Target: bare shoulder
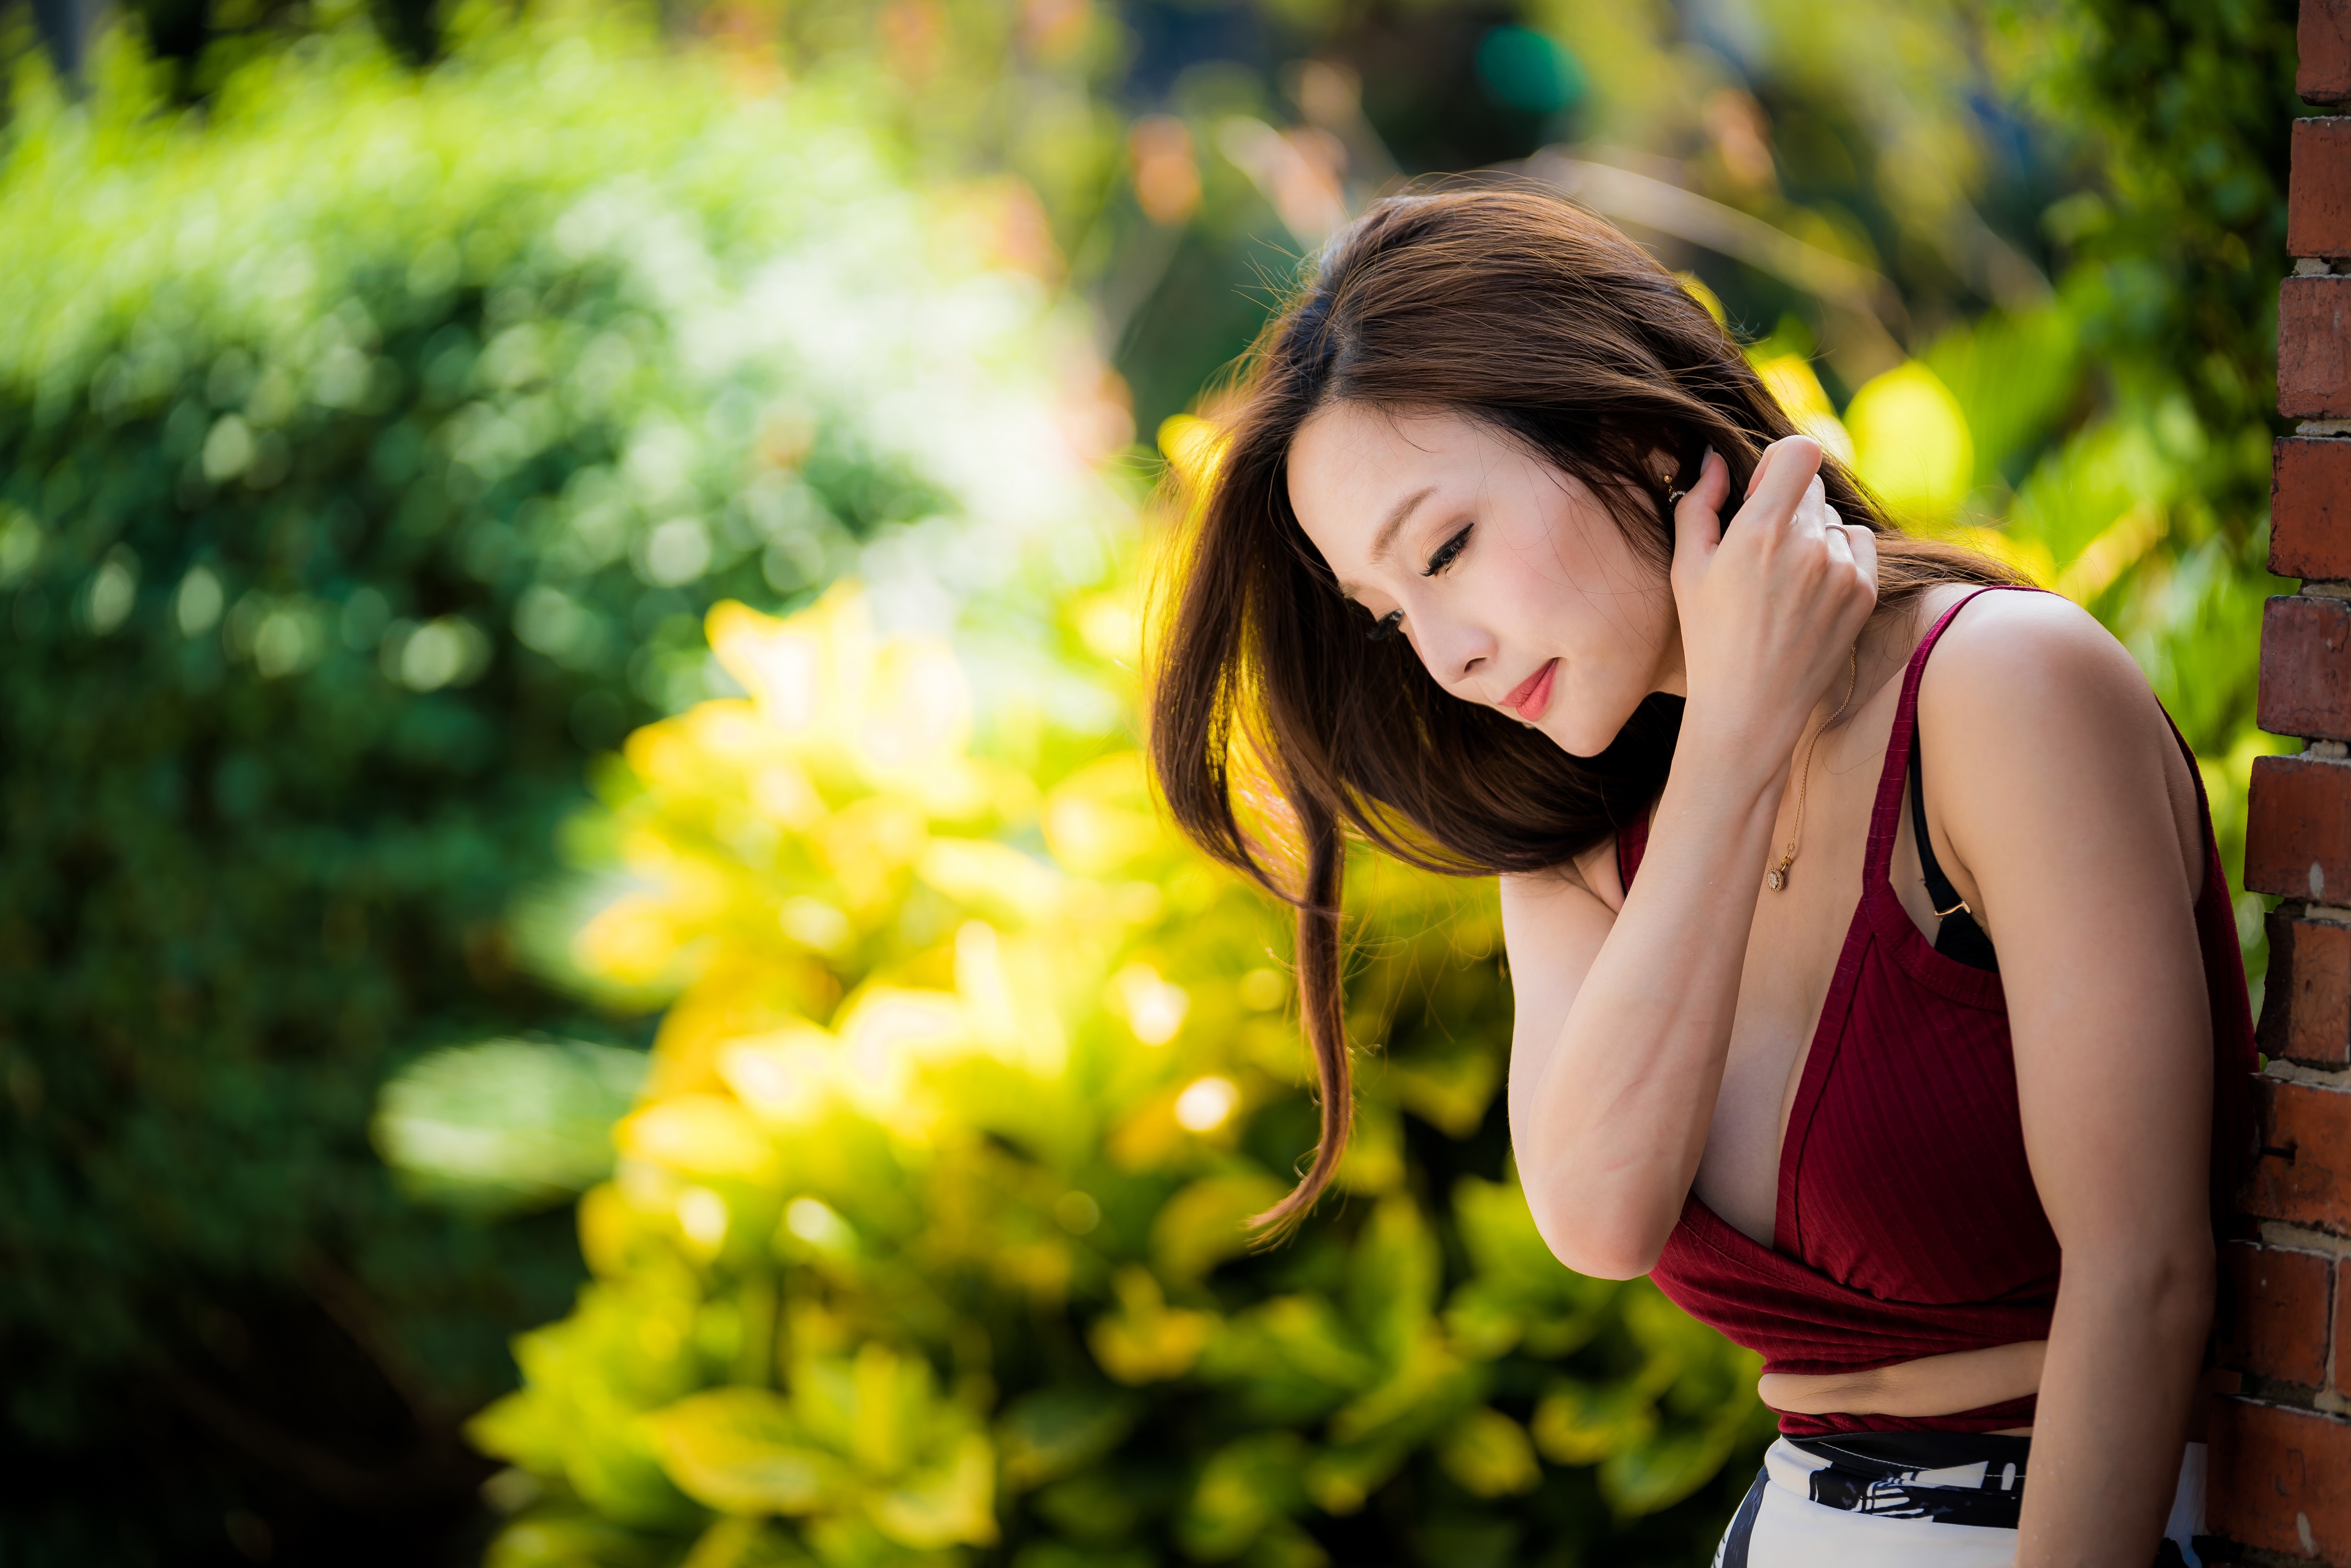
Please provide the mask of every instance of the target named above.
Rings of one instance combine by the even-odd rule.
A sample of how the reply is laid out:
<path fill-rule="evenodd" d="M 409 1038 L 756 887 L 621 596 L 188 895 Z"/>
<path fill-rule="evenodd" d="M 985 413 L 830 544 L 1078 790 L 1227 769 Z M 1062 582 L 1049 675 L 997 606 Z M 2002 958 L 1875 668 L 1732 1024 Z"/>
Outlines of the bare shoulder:
<path fill-rule="evenodd" d="M 2196 779 L 2143 672 L 2126 648 L 2085 610 L 2055 593 L 2005 591 L 1982 595 L 1950 622 L 1920 678 L 1918 710 L 1931 811 L 1968 860 L 2040 841 L 2032 823 L 2079 837 L 2094 819 L 2117 828 L 2137 843 L 2167 828 L 2179 843 L 2182 868 L 2194 882 L 2202 875 L 2201 826 Z"/>
<path fill-rule="evenodd" d="M 2114 734 L 2113 724 L 2160 738 L 2166 730 L 2145 675 L 2122 644 L 2085 610 L 2057 593 L 2000 591 L 1977 597 L 1947 628 L 1920 681 L 1921 723 L 1932 730 L 1952 725 L 1986 731 L 2038 731 L 2047 725 L 2077 726 L 2085 718 L 2097 719 L 2092 733 Z M 1964 597 L 1966 590 L 1944 589 L 1930 597 L 1928 610 L 1938 615 Z"/>

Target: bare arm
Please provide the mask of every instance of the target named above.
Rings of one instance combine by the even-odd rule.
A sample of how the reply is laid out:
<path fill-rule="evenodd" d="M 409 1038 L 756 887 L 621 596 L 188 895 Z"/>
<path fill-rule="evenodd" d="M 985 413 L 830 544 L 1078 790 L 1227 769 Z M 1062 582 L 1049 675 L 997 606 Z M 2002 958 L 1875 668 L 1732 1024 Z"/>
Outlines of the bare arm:
<path fill-rule="evenodd" d="M 1841 527 L 1813 484 L 1820 449 L 1806 437 L 1774 444 L 1733 529 L 1724 538 L 1713 521 L 1729 486 L 1719 458 L 1680 507 L 1673 576 L 1688 690 L 1681 740 L 1655 816 L 1637 887 L 1616 908 L 1563 877 L 1509 879 L 1503 908 L 1516 998 L 1510 1109 L 1521 1179 L 1536 1222 L 1554 1253 L 1580 1273 L 1624 1279 L 1650 1270 L 1680 1213 L 1703 1154 L 1721 1081 L 1756 896 L 1792 749 L 1815 701 L 1835 675 L 1874 605 L 1875 553 L 1865 531 Z"/>
<path fill-rule="evenodd" d="M 1989 597 L 1957 621 L 1922 688 L 1920 711 L 1929 737 L 1928 789 L 1959 866 L 1953 877 L 1996 939 L 2012 1030 L 2023 1131 L 2035 1184 L 2063 1248 L 2064 1275 L 2042 1376 L 2019 1568 L 2140 1565 L 2151 1561 L 2173 1491 L 2214 1291 L 2207 1196 L 2211 1030 L 2192 907 L 2204 865 L 2187 769 L 2137 666 L 2082 610 L 2045 595 Z"/>

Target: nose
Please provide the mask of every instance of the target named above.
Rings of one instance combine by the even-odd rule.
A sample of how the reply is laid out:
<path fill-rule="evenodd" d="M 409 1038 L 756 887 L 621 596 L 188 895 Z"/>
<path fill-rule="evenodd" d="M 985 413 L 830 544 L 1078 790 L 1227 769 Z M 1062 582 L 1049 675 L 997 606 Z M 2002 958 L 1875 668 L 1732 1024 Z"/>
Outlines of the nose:
<path fill-rule="evenodd" d="M 1418 647 L 1426 667 L 1440 685 L 1458 693 L 1466 682 L 1482 673 L 1496 653 L 1495 640 L 1483 629 L 1469 622 L 1443 622 L 1432 625 L 1424 620 Z"/>

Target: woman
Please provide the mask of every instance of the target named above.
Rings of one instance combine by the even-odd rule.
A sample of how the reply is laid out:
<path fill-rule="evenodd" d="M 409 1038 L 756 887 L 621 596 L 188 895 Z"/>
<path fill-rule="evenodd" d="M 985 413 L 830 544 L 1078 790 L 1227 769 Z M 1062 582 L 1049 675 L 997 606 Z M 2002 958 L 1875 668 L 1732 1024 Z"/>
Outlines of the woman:
<path fill-rule="evenodd" d="M 1508 1096 L 1517 1165 L 1537 1225 L 1566 1266 L 1596 1277 L 1649 1275 L 1687 1311 L 1766 1356 L 1760 1391 L 1782 1427 L 1717 1558 L 1723 1564 L 2139 1564 L 2189 1561 L 2200 1498 L 2198 1390 L 2213 1301 L 2215 1195 L 2245 1139 L 2240 1084 L 2253 1059 L 2233 922 L 2194 764 L 2127 654 L 2086 613 L 1974 555 L 1903 535 L 1776 405 L 1728 336 L 1672 277 L 1607 225 L 1541 195 L 1489 191 L 1391 199 L 1343 232 L 1251 356 L 1154 671 L 1154 765 L 1175 816 L 1194 837 L 1298 905 L 1301 1001 L 1322 1088 L 1322 1141 L 1301 1186 L 1259 1222 L 1292 1226 L 1327 1184 L 1348 1135 L 1350 1083 L 1337 977 L 1343 835 L 1447 873 L 1499 875 L 1516 1017 Z"/>

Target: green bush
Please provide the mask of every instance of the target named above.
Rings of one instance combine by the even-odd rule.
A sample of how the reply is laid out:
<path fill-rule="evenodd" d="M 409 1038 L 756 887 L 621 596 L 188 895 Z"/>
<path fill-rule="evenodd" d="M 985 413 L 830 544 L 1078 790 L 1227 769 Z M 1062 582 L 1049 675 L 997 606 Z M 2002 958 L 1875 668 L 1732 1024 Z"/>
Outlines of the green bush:
<path fill-rule="evenodd" d="M 712 646 L 751 696 L 714 700 L 634 734 L 572 840 L 584 855 L 572 948 L 582 971 L 618 989 L 671 992 L 642 1103 L 618 1127 L 619 1169 L 579 1207 L 592 1281 L 570 1316 L 517 1341 L 527 1385 L 473 1423 L 475 1441 L 518 1467 L 492 1490 L 527 1506 L 491 1551 L 495 1568 L 594 1563 L 1075 1564 L 1405 1563 L 1467 1564 L 1696 1560 L 1747 1479 L 1724 1465 L 1770 1429 L 1751 1382 L 1761 1362 L 1687 1319 L 1649 1284 L 1579 1278 L 1551 1257 L 1515 1185 L 1500 1096 L 1510 1024 L 1492 892 L 1364 862 L 1351 1030 L 1375 1042 L 1337 1203 L 1293 1247 L 1251 1255 L 1243 1219 L 1280 1195 L 1316 1124 L 1272 908 L 1163 826 L 1113 700 L 1057 716 L 1027 694 L 989 683 L 979 728 L 954 655 L 940 643 L 875 637 L 852 591 L 781 622 L 725 604 L 712 613 Z M 447 1084 L 515 1071 L 505 1041 L 428 1059 L 387 1094 L 385 1140 L 416 1178 L 457 1186 L 470 1169 L 509 1169 L 475 1098 Z M 1135 620 L 1114 594 L 1072 606 L 1068 663 L 1121 698 Z M 518 1162 L 546 1143 L 536 1114 L 514 1127 Z"/>
<path fill-rule="evenodd" d="M 353 35 L 327 35 L 239 67 L 200 113 L 169 110 L 135 47 L 117 39 L 79 103 L 20 73 L 0 167 L 0 635 L 9 678 L 0 695 L 0 1331 L 10 1452 L 82 1454 L 66 1471 L 114 1490 L 98 1509 L 43 1486 L 9 1506 L 8 1551 L 86 1562 L 190 1530 L 217 1551 L 222 1504 L 200 1478 L 183 1521 L 120 1506 L 123 1474 L 93 1459 L 155 1419 L 141 1390 L 330 1495 L 468 1495 L 475 1471 L 406 1454 L 509 1380 L 503 1335 L 557 1309 L 578 1267 L 560 1220 L 490 1233 L 405 1203 L 365 1142 L 372 1094 L 392 1064 L 454 1037 L 602 1027 L 538 981 L 501 924 L 512 892 L 554 863 L 552 834 L 596 748 L 710 690 L 700 612 L 721 594 L 784 605 L 860 561 L 889 614 L 943 626 L 1046 540 L 1068 570 L 1098 570 L 1097 528 L 1118 513 L 1078 445 L 1121 435 L 1116 413 L 1063 386 L 1086 352 L 1032 278 L 990 261 L 998 214 L 981 200 L 912 190 L 837 102 L 749 93 L 699 57 L 666 55 L 629 26 L 541 21 L 475 39 L 419 78 Z"/>

